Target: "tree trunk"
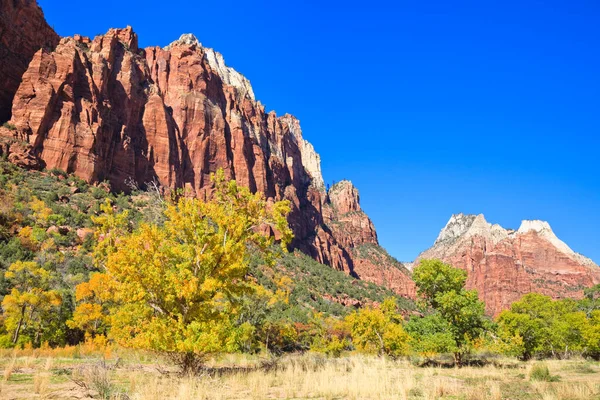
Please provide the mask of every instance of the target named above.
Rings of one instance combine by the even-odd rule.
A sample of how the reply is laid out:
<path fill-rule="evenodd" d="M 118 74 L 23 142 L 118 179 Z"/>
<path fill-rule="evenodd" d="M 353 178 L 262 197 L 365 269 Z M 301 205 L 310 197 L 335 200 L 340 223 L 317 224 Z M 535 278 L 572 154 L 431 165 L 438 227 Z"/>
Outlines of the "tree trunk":
<path fill-rule="evenodd" d="M 23 322 L 26 309 L 26 307 L 24 304 L 21 309 L 21 315 L 17 327 L 13 336 L 13 341 L 12 339 L 13 344 L 16 344 L 18 340 L 20 332 Z"/>
<path fill-rule="evenodd" d="M 385 345 L 382 337 L 379 332 L 375 331 L 376 334 L 379 340 L 380 344 L 380 348 L 379 355 L 382 356 L 385 354 Z"/>
<path fill-rule="evenodd" d="M 177 362 L 180 368 L 183 375 L 193 375 L 198 374 L 202 366 L 205 359 L 203 355 L 200 355 L 193 352 L 187 352 L 185 353 L 180 353 L 177 357 Z"/>
<path fill-rule="evenodd" d="M 462 353 L 458 352 L 456 353 L 454 353 L 454 358 L 456 366 L 461 367 L 462 367 L 463 361 L 462 357 Z"/>

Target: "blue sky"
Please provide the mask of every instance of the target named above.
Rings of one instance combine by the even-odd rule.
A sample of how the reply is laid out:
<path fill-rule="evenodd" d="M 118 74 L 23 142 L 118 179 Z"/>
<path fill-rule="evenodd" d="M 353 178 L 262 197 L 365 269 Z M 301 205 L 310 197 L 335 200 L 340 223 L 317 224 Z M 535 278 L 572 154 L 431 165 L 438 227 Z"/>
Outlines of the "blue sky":
<path fill-rule="evenodd" d="M 112 1 L 38 0 L 50 24 L 63 36 L 79 33 L 93 37 L 111 28 L 131 25 L 138 34 L 141 46 L 166 45 L 184 33 L 193 32 L 204 45 L 222 52 L 228 64 L 250 78 L 259 101 L 280 114 L 288 112 L 300 118 L 305 136 L 321 155 L 325 182 L 351 179 L 360 190 L 362 204 L 375 223 L 382 245 L 399 260 L 411 260 L 431 244 L 452 213 L 484 213 L 489 221 L 517 229 L 522 219 L 547 219 L 558 236 L 577 251 L 600 263 L 600 4 L 596 0 L 582 1 L 422 1 L 316 2 L 234 1 L 223 2 L 163 1 Z"/>

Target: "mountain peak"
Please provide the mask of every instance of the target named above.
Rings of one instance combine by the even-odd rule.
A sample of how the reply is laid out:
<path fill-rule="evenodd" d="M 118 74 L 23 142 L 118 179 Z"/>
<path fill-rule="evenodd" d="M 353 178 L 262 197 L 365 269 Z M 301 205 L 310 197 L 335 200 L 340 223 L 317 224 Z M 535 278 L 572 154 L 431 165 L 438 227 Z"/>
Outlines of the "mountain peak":
<path fill-rule="evenodd" d="M 482 213 L 477 215 L 460 213 L 452 215 L 446 226 L 442 229 L 433 246 L 444 243 L 453 243 L 458 239 L 462 237 L 466 238 L 476 236 L 481 236 L 495 243 L 506 238 L 514 232 L 504 228 L 497 224 L 492 224 L 487 221 Z"/>
<path fill-rule="evenodd" d="M 523 220 L 518 230 L 519 233 L 525 233 L 532 230 L 539 233 L 544 232 L 551 232 L 553 233 L 552 229 L 547 221 L 537 220 Z"/>
<path fill-rule="evenodd" d="M 225 84 L 235 87 L 244 95 L 246 95 L 255 102 L 255 96 L 249 80 L 243 75 L 234 69 L 226 65 L 222 54 L 211 48 L 204 48 L 205 52 L 204 57 L 211 67 L 219 76 Z"/>
<path fill-rule="evenodd" d="M 532 231 L 536 232 L 538 236 L 543 238 L 549 242 L 560 251 L 565 254 L 585 265 L 596 267 L 596 264 L 590 259 L 572 250 L 566 243 L 559 239 L 553 231 L 549 223 L 545 221 L 537 220 L 523 220 L 517 232 L 519 234 L 526 234 Z"/>
<path fill-rule="evenodd" d="M 593 261 L 574 251 L 565 243 L 556 236 L 548 222 L 540 220 L 523 220 L 518 230 L 506 229 L 497 224 L 491 224 L 487 222 L 483 214 L 476 215 L 459 213 L 460 214 L 453 214 L 446 225 L 440 232 L 434 244 L 433 248 L 443 248 L 454 245 L 460 239 L 466 239 L 476 236 L 483 237 L 492 244 L 496 244 L 502 240 L 509 238 L 513 238 L 533 232 L 539 237 L 551 243 L 557 250 L 580 263 L 584 265 L 595 266 Z"/>
<path fill-rule="evenodd" d="M 484 231 L 488 228 L 488 224 L 483 214 L 478 215 L 458 213 L 459 214 L 453 214 L 445 226 L 440 232 L 435 242 L 435 244 L 454 241 L 459 237 L 463 236 L 472 230 L 475 231 Z"/>
<path fill-rule="evenodd" d="M 555 235 L 548 222 L 537 220 L 524 220 L 517 231 L 488 223 L 482 214 L 478 215 L 454 214 L 441 231 L 434 245 L 420 254 L 416 261 L 427 259 L 437 259 L 467 271 L 469 276 L 467 288 L 478 290 L 481 297 L 485 300 L 487 312 L 494 316 L 528 292 L 536 292 L 558 297 L 582 297 L 582 287 L 590 287 L 600 282 L 600 269 L 589 259 L 575 252 Z"/>
<path fill-rule="evenodd" d="M 328 195 L 332 205 L 340 212 L 343 214 L 345 213 L 361 211 L 359 192 L 350 180 L 343 180 L 333 185 L 329 190 Z"/>
<path fill-rule="evenodd" d="M 182 34 L 178 40 L 174 41 L 166 47 L 167 50 L 174 46 L 179 45 L 185 45 L 202 47 L 202 45 L 195 35 L 191 33 L 186 33 L 188 34 Z"/>
<path fill-rule="evenodd" d="M 221 79 L 225 84 L 235 87 L 243 96 L 247 96 L 255 102 L 255 96 L 249 80 L 243 75 L 231 67 L 226 65 L 223 55 L 211 48 L 204 47 L 195 35 L 191 33 L 181 34 L 179 39 L 174 41 L 164 48 L 164 50 L 168 51 L 177 46 L 185 46 L 202 48 L 204 51 L 204 58 L 211 68 Z"/>

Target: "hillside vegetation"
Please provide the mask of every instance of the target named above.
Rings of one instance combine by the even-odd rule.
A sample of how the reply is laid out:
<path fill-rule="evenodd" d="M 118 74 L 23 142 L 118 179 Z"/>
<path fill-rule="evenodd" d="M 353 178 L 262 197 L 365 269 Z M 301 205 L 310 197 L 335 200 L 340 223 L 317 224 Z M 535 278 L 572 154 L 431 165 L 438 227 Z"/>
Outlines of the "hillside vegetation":
<path fill-rule="evenodd" d="M 85 340 L 85 330 L 73 323 L 69 324 L 77 306 L 76 291 L 77 285 L 86 284 L 97 273 L 103 271 L 103 267 L 93 256 L 102 235 L 94 219 L 110 214 L 123 216 L 123 232 L 132 232 L 145 224 L 163 225 L 166 219 L 164 212 L 171 200 L 166 198 L 157 190 L 141 190 L 133 185 L 131 194 L 114 194 L 106 183 L 92 185 L 58 170 L 40 172 L 24 170 L 6 162 L 0 162 L 0 298 L 3 302 L 2 337 L 0 344 L 5 347 L 30 345 L 36 348 L 45 344 L 53 347 L 78 344 Z M 273 263 L 266 262 L 265 252 L 254 248 L 248 251 L 248 275 L 268 292 L 286 291 L 286 301 L 277 301 L 269 305 L 261 317 L 272 323 L 276 321 L 299 325 L 308 324 L 317 315 L 321 318 L 346 316 L 357 308 L 371 304 L 377 304 L 393 296 L 405 313 L 416 308 L 414 303 L 374 284 L 354 279 L 341 272 L 318 263 L 300 252 L 289 253 L 270 245 L 268 250 L 274 258 Z M 27 300 L 27 312 L 22 318 L 17 309 L 23 305 L 25 294 L 36 296 Z M 306 346 L 292 346 L 297 350 Z"/>
<path fill-rule="evenodd" d="M 424 260 L 412 271 L 419 297 L 418 303 L 394 295 L 390 290 L 351 277 L 322 265 L 300 253 L 286 251 L 292 235 L 285 219 L 290 206 L 284 201 L 268 205 L 263 196 L 224 179 L 222 171 L 213 176 L 213 194 L 209 201 L 201 201 L 183 192 L 165 194 L 154 185 L 144 191 L 132 184 L 130 194 L 114 194 L 107 184 L 90 185 L 61 171 L 28 172 L 4 162 L 0 164 L 0 293 L 2 304 L 0 347 L 27 350 L 89 347 L 97 349 L 131 348 L 166 357 L 187 373 L 201 372 L 210 358 L 229 353 L 280 356 L 286 353 L 311 351 L 337 357 L 353 352 L 378 355 L 398 359 L 409 357 L 422 365 L 466 365 L 484 363 L 502 354 L 523 359 L 585 357 L 597 359 L 600 355 L 600 287 L 588 288 L 584 300 L 556 300 L 534 293 L 525 296 L 493 320 L 486 316 L 477 292 L 465 290 L 466 272 L 436 260 Z"/>

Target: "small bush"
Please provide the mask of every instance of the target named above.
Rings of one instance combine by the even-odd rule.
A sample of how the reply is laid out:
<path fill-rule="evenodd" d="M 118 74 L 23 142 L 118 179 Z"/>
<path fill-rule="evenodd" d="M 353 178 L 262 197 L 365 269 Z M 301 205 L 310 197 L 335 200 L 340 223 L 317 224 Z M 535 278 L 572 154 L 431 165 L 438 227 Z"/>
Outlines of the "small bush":
<path fill-rule="evenodd" d="M 57 177 L 60 177 L 67 178 L 68 176 L 67 172 L 64 171 L 58 168 L 53 168 L 48 171 L 48 172 L 53 175 Z"/>
<path fill-rule="evenodd" d="M 10 131 L 15 131 L 17 129 L 16 126 L 8 122 L 5 122 L 2 126 L 7 129 L 12 130 Z"/>
<path fill-rule="evenodd" d="M 557 376 L 550 375 L 550 371 L 546 363 L 540 362 L 534 364 L 531 368 L 529 373 L 529 377 L 531 381 L 557 382 L 560 378 Z"/>
<path fill-rule="evenodd" d="M 119 399 L 124 397 L 119 391 L 118 387 L 113 381 L 111 377 L 111 370 L 115 367 L 108 365 L 103 361 L 95 365 L 85 365 L 73 371 L 71 380 L 81 387 L 94 390 L 98 393 L 98 398 L 103 399 Z"/>

